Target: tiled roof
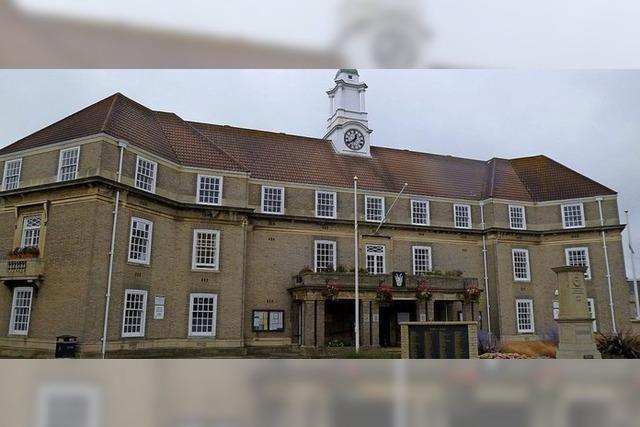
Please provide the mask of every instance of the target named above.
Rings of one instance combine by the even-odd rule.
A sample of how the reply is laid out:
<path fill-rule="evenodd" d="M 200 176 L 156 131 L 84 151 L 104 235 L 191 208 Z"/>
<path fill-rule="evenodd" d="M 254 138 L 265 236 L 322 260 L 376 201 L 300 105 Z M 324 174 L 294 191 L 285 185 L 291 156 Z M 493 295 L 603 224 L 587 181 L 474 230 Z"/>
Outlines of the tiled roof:
<path fill-rule="evenodd" d="M 173 113 L 153 111 L 117 93 L 0 150 L 0 155 L 103 132 L 177 163 L 187 166 L 249 172 L 253 178 L 346 188 L 351 187 L 353 177 L 358 175 L 360 187 L 367 190 L 398 192 L 406 181 L 408 194 L 478 200 L 497 198 L 527 201 L 557 200 L 600 195 L 615 194 L 612 190 L 544 156 L 538 156 L 508 160 L 496 158 L 486 161 L 371 146 L 371 158 L 336 154 L 328 140 L 226 126 L 185 121 Z"/>

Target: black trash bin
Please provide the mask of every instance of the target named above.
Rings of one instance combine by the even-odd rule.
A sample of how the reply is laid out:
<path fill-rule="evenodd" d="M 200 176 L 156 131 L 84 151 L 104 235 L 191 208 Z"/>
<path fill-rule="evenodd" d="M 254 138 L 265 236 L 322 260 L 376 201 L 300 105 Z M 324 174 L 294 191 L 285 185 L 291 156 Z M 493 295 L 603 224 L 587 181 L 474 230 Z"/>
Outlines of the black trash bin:
<path fill-rule="evenodd" d="M 78 342 L 77 337 L 69 335 L 64 335 L 56 337 L 56 343 L 55 358 L 76 358 L 77 346 Z"/>

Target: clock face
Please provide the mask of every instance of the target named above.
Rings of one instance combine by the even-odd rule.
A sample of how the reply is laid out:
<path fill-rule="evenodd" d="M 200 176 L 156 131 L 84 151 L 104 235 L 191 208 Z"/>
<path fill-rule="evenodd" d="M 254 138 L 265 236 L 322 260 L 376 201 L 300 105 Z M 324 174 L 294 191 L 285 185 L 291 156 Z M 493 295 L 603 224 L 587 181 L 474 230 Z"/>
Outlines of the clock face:
<path fill-rule="evenodd" d="M 349 129 L 344 136 L 344 140 L 345 144 L 349 149 L 354 150 L 359 150 L 365 145 L 365 140 L 363 134 L 359 131 L 355 129 Z"/>

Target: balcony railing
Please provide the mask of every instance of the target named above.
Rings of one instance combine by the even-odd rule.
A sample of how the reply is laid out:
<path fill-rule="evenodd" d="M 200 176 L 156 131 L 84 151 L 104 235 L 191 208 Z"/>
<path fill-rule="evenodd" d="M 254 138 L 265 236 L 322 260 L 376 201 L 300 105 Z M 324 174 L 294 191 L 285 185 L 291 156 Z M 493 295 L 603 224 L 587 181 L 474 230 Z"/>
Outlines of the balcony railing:
<path fill-rule="evenodd" d="M 4 260 L 0 261 L 0 280 L 38 279 L 44 274 L 44 261 L 37 258 L 32 258 L 30 259 L 24 259 Z"/>
<path fill-rule="evenodd" d="M 406 275 L 405 289 L 416 289 L 419 283 L 423 283 L 434 291 L 461 291 L 467 288 L 478 286 L 478 279 L 453 276 L 418 275 Z M 330 273 L 323 272 L 317 273 L 310 272 L 298 274 L 292 277 L 291 282 L 292 287 L 308 286 L 311 287 L 323 287 L 330 283 L 334 284 L 341 288 L 352 289 L 354 286 L 354 273 L 338 273 L 334 272 Z M 392 274 L 387 274 L 377 275 L 359 274 L 359 286 L 364 289 L 375 289 L 382 284 L 388 286 L 392 286 Z"/>

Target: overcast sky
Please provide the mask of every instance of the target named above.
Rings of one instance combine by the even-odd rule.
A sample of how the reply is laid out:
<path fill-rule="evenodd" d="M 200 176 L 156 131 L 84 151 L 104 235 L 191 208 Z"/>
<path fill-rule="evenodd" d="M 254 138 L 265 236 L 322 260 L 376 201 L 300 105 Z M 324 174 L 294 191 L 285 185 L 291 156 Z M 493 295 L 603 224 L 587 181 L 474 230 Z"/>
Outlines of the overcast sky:
<path fill-rule="evenodd" d="M 361 70 L 361 77 L 369 86 L 367 102 L 373 145 L 415 150 L 487 160 L 493 157 L 507 158 L 544 154 L 618 191 L 620 212 L 630 209 L 636 250 L 636 267 L 640 267 L 640 71 L 473 71 L 417 70 L 413 71 Z M 0 148 L 113 93 L 119 91 L 152 109 L 175 112 L 184 119 L 320 137 L 324 136 L 329 107 L 325 91 L 331 88 L 335 70 L 284 71 L 276 70 L 148 71 L 13 71 L 1 70 L 0 75 Z"/>

